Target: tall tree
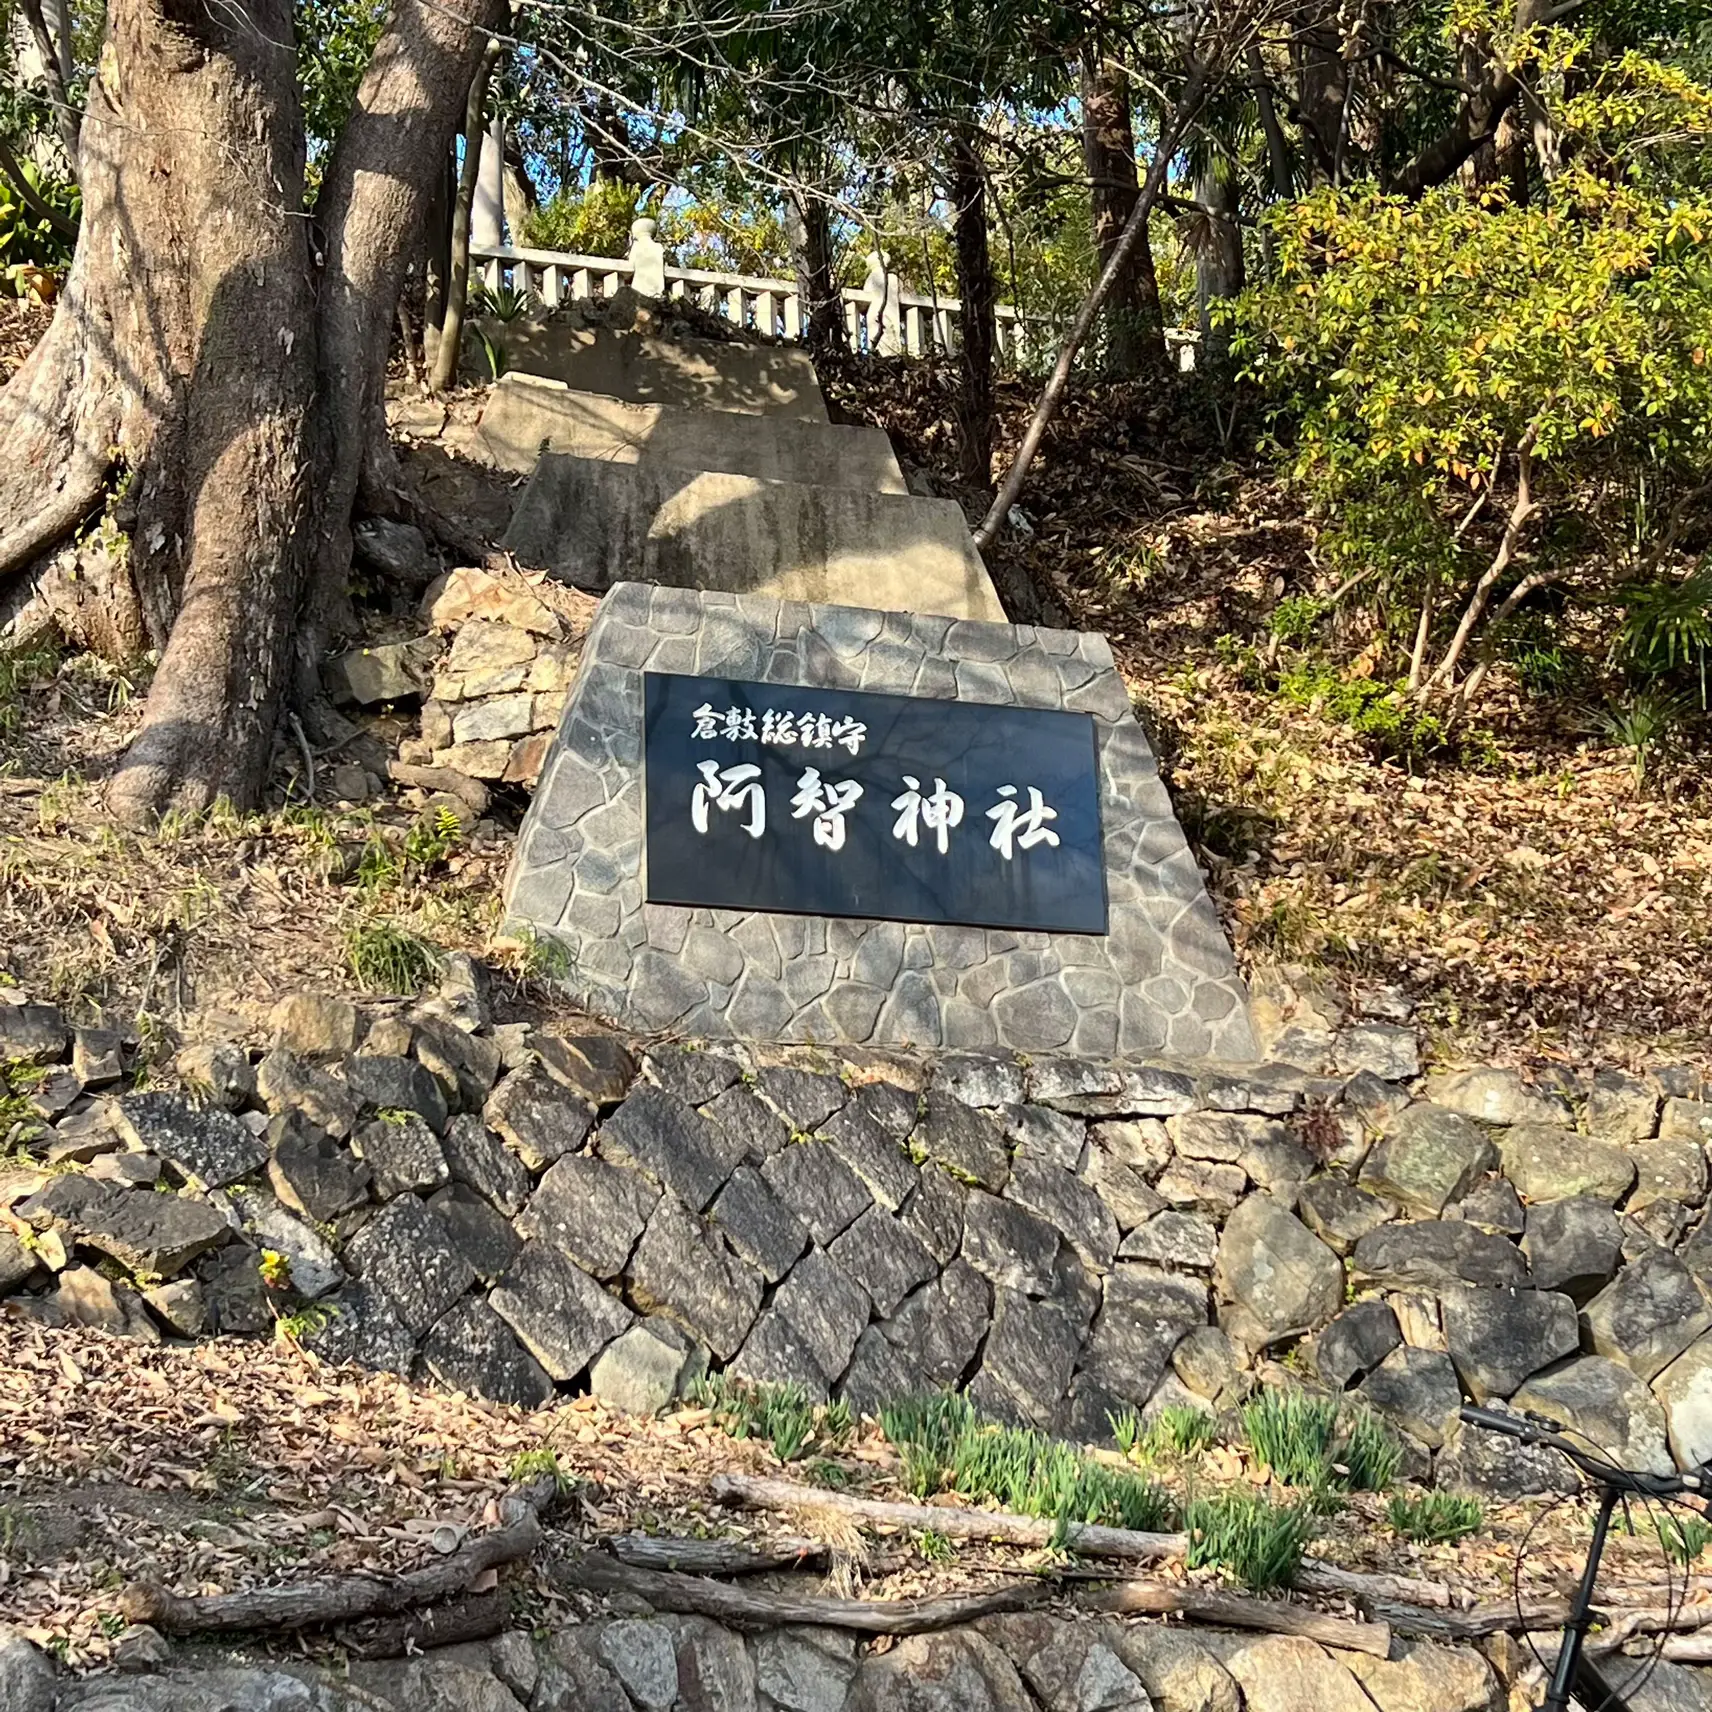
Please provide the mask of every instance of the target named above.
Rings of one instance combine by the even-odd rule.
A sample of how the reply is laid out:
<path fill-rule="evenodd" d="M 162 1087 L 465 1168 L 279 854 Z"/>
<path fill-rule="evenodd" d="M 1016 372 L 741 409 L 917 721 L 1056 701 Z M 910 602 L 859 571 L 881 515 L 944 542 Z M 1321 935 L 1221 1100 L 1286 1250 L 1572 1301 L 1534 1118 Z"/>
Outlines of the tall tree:
<path fill-rule="evenodd" d="M 221 795 L 245 805 L 258 798 L 283 701 L 294 677 L 311 678 L 329 622 L 345 598 L 352 511 L 367 452 L 381 445 L 382 377 L 402 278 L 488 30 L 500 19 L 502 0 L 472 0 L 468 12 L 420 0 L 397 0 L 328 164 L 311 221 L 304 219 L 305 140 L 289 0 L 113 0 L 81 140 L 84 216 L 76 255 L 51 328 L 0 396 L 0 579 L 23 572 L 98 505 L 116 468 L 125 470 L 131 525 L 128 573 L 107 598 L 114 632 L 162 650 L 140 732 L 109 785 L 110 804 L 123 821 L 142 825 L 168 810 L 201 811 Z"/>

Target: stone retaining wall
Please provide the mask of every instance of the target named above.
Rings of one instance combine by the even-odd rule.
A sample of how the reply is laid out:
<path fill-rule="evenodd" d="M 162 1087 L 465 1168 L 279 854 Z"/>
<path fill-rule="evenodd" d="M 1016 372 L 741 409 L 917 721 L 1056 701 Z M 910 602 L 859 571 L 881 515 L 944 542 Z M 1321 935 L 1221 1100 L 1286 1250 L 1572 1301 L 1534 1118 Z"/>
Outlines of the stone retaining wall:
<path fill-rule="evenodd" d="M 49 1126 L 0 1172 L 0 1290 L 12 1315 L 98 1324 L 139 1336 L 268 1335 L 280 1317 L 317 1354 L 409 1374 L 524 1407 L 585 1387 L 626 1408 L 657 1408 L 706 1367 L 843 1397 L 862 1410 L 922 1386 L 963 1386 L 993 1415 L 1087 1441 L 1109 1438 L 1112 1414 L 1180 1403 L 1223 1409 L 1260 1378 L 1296 1376 L 1359 1392 L 1406 1435 L 1415 1476 L 1499 1491 L 1542 1490 L 1563 1479 L 1552 1459 L 1466 1436 L 1455 1423 L 1460 1399 L 1507 1398 L 1567 1421 L 1638 1467 L 1712 1455 L 1712 1226 L 1703 1224 L 1712 1106 L 1689 1071 L 1528 1081 L 1507 1070 L 1416 1076 L 1413 1035 L 1392 1023 L 1356 1018 L 1325 1034 L 1335 1074 L 1276 1064 L 1241 1070 L 968 1056 L 770 1055 L 491 1025 L 469 962 L 453 958 L 445 991 L 418 1003 L 364 1009 L 306 993 L 280 1004 L 269 1043 L 204 1045 L 180 1057 L 185 1092 L 118 1092 L 125 1059 L 118 1037 L 69 1029 L 50 1006 L 0 1006 L 0 1058 L 43 1067 L 34 1098 Z"/>
<path fill-rule="evenodd" d="M 998 1618 L 877 1649 L 837 1630 L 794 1626 L 744 1636 L 704 1618 L 633 1616 L 598 1619 L 545 1635 L 510 1632 L 491 1642 L 446 1648 L 412 1659 L 330 1668 L 230 1655 L 200 1668 L 163 1668 L 158 1674 L 57 1683 L 51 1663 L 22 1639 L 0 1627 L 0 1700 L 10 1712 L 490 1712 L 1329 1712 L 1501 1712 L 1507 1685 L 1479 1652 L 1463 1647 L 1398 1643 L 1391 1659 L 1332 1653 L 1305 1639 L 1182 1628 L 1153 1622 L 1081 1621 L 1026 1615 Z M 1630 1700 L 1637 1712 L 1712 1712 L 1706 1671 L 1663 1663 Z"/>

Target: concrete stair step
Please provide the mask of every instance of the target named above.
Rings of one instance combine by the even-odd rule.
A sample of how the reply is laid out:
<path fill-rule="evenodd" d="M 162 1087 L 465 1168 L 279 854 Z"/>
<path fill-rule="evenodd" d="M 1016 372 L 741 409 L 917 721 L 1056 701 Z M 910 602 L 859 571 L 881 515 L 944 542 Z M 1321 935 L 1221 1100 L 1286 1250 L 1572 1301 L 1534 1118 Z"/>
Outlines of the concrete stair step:
<path fill-rule="evenodd" d="M 960 508 L 955 502 L 776 481 L 718 471 L 692 472 L 650 463 L 622 463 L 549 452 L 540 458 L 518 502 L 504 545 L 525 563 L 542 567 L 576 586 L 599 592 L 622 580 L 1002 622 L 1005 615 Z"/>
<path fill-rule="evenodd" d="M 877 428 L 637 402 L 574 389 L 536 374 L 509 373 L 493 388 L 474 436 L 472 451 L 497 467 L 528 474 L 545 451 L 621 464 L 655 464 L 678 470 L 712 471 L 833 488 L 902 495 L 908 491 L 886 432 Z"/>

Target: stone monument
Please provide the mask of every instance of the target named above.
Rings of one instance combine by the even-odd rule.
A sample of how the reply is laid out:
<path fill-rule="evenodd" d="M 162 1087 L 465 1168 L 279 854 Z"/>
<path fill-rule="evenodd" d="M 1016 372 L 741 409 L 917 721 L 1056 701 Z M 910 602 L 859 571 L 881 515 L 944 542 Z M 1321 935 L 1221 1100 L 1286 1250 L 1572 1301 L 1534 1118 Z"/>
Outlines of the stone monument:
<path fill-rule="evenodd" d="M 563 948 L 563 982 L 580 1004 L 632 1027 L 764 1040 L 1241 1060 L 1256 1055 L 1245 989 L 1105 640 L 1091 634 L 628 583 L 605 596 L 505 888 L 508 921 Z"/>
<path fill-rule="evenodd" d="M 637 295 L 660 300 L 666 296 L 665 265 L 665 251 L 656 238 L 657 224 L 652 218 L 641 218 L 632 223 L 628 259 L 633 265 L 631 284 Z"/>

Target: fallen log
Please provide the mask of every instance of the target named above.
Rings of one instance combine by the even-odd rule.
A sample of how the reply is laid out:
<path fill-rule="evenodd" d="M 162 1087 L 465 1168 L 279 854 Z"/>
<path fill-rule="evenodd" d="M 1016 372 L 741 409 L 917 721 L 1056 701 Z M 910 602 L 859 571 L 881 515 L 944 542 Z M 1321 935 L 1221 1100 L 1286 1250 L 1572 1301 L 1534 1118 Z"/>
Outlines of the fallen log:
<path fill-rule="evenodd" d="M 1369 1606 L 1369 1615 L 1412 1639 L 1458 1642 L 1475 1641 L 1500 1632 L 1517 1633 L 1561 1627 L 1569 1608 L 1564 1602 L 1522 1604 L 1519 1614 L 1514 1600 L 1494 1600 L 1465 1611 L 1433 1610 L 1402 1601 L 1373 1600 Z"/>
<path fill-rule="evenodd" d="M 699 1576 L 637 1568 L 598 1552 L 587 1552 L 555 1562 L 550 1573 L 571 1586 L 599 1593 L 619 1593 L 640 1598 L 657 1611 L 704 1616 L 742 1628 L 797 1624 L 826 1626 L 863 1633 L 907 1636 L 953 1627 L 986 1616 L 1022 1610 L 1052 1598 L 1059 1590 L 1050 1583 L 1033 1582 L 966 1595 L 889 1601 L 849 1599 L 736 1586 Z"/>
<path fill-rule="evenodd" d="M 129 1621 L 177 1634 L 247 1630 L 297 1629 L 323 1624 L 350 1623 L 421 1607 L 462 1594 L 477 1575 L 529 1556 L 544 1538 L 539 1512 L 555 1496 L 555 1483 L 546 1479 L 515 1488 L 500 1502 L 501 1525 L 469 1540 L 459 1551 L 422 1568 L 386 1578 L 356 1574 L 321 1579 L 296 1586 L 261 1588 L 218 1595 L 182 1596 L 146 1579 L 130 1583 L 120 1595 L 119 1608 Z"/>
<path fill-rule="evenodd" d="M 1152 1533 L 1087 1524 L 1069 1524 L 1061 1530 L 1058 1521 L 987 1510 L 881 1501 L 770 1477 L 724 1474 L 713 1477 L 709 1490 L 716 1501 L 733 1506 L 788 1513 L 828 1511 L 872 1527 L 935 1532 L 949 1538 L 998 1542 L 1032 1548 L 1058 1546 L 1082 1556 L 1145 1562 L 1180 1557 L 1187 1553 L 1188 1537 L 1185 1533 Z M 1443 1584 L 1385 1575 L 1368 1575 L 1318 1563 L 1305 1563 L 1294 1584 L 1301 1590 L 1371 1601 L 1407 1602 L 1442 1608 L 1450 1605 L 1450 1590 Z"/>
<path fill-rule="evenodd" d="M 338 1626 L 333 1636 L 352 1657 L 371 1660 L 406 1657 L 431 1648 L 491 1638 L 505 1628 L 510 1618 L 510 1597 L 506 1589 L 495 1588 L 485 1593 L 473 1594 L 425 1609 Z"/>
<path fill-rule="evenodd" d="M 1263 1600 L 1209 1590 L 1140 1582 L 1125 1582 L 1078 1602 L 1091 1609 L 1114 1614 L 1180 1614 L 1196 1622 L 1308 1638 L 1325 1646 L 1387 1658 L 1392 1640 L 1388 1624 L 1327 1616 L 1284 1601 Z"/>
<path fill-rule="evenodd" d="M 824 1542 L 795 1536 L 755 1543 L 655 1536 L 632 1533 L 613 1537 L 604 1542 L 608 1550 L 623 1563 L 636 1568 L 720 1577 L 732 1577 L 778 1570 L 824 1567 L 830 1554 Z"/>

